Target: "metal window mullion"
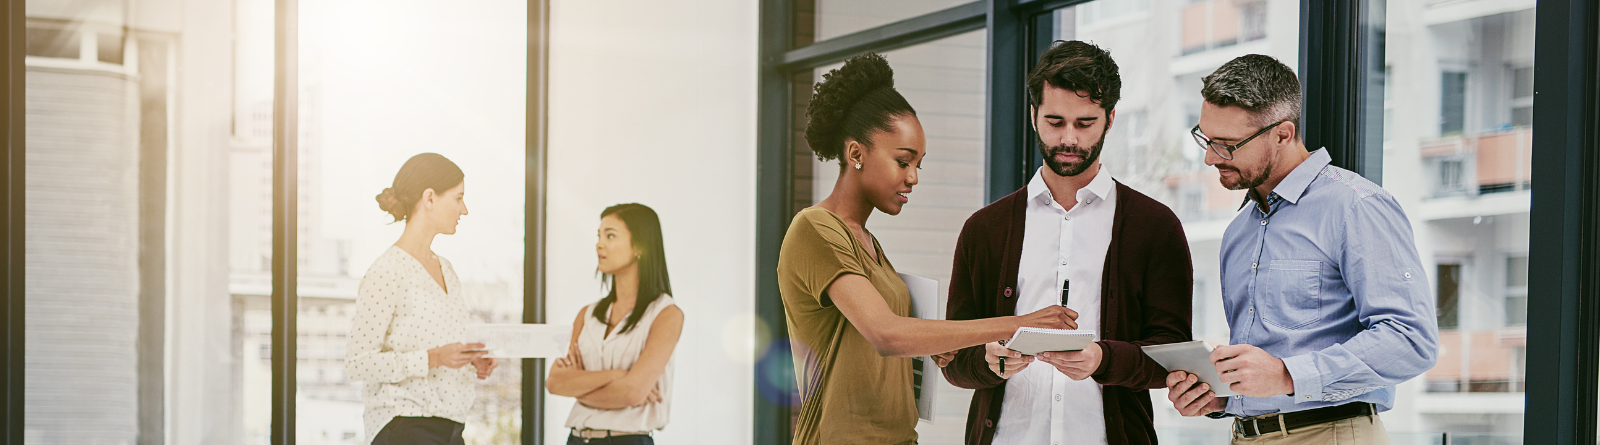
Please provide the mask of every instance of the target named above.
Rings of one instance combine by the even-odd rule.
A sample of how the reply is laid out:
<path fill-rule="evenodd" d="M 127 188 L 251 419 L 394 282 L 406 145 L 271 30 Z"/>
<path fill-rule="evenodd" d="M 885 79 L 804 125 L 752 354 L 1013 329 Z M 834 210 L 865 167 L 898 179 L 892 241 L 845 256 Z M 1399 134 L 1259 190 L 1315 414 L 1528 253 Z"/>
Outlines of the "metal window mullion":
<path fill-rule="evenodd" d="M 6 324 L 0 331 L 0 382 L 0 443 L 22 445 L 25 408 L 24 400 L 25 269 L 24 265 L 25 151 L 24 127 L 25 123 L 25 1 L 11 1 L 0 7 L 0 25 L 4 31 L 4 73 L 0 79 L 0 100 L 5 104 L 0 116 L 0 143 L 4 143 L 4 151 L 0 153 L 0 202 L 0 292 L 4 292 L 4 300 L 0 302 L 0 319 Z"/>
<path fill-rule="evenodd" d="M 792 100 L 788 75 L 794 70 L 811 69 L 800 64 L 786 70 L 782 64 L 795 31 L 790 16 L 794 6 L 790 0 L 762 0 L 759 7 L 758 54 L 758 105 L 757 196 L 757 240 L 755 256 L 755 311 L 761 327 L 769 328 L 773 340 L 788 338 L 786 319 L 779 294 L 776 271 L 781 242 L 792 214 L 793 192 L 790 111 Z M 772 390 L 774 401 L 763 396 L 763 364 L 789 364 L 792 358 L 783 356 L 770 360 L 758 356 L 752 367 L 755 377 L 752 383 L 753 443 L 765 444 L 790 443 L 793 434 L 791 420 L 793 402 L 784 395 Z"/>
<path fill-rule="evenodd" d="M 1300 0 L 1299 72 L 1302 83 L 1304 105 L 1301 121 L 1297 124 L 1308 149 L 1327 147 L 1335 165 L 1353 171 L 1378 184 L 1382 185 L 1382 60 L 1378 41 L 1370 37 L 1375 24 L 1383 21 L 1383 11 L 1378 11 L 1366 0 Z M 1376 115 L 1369 109 L 1375 105 Z"/>
<path fill-rule="evenodd" d="M 1526 405 L 1523 442 L 1531 444 L 1595 444 L 1596 428 L 1597 371 L 1596 352 L 1600 347 L 1596 324 L 1600 317 L 1600 244 L 1600 195 L 1600 150 L 1596 125 L 1600 120 L 1600 25 L 1595 3 L 1583 0 L 1540 1 L 1536 13 L 1535 38 L 1535 89 L 1532 171 L 1537 187 L 1533 187 L 1530 208 Z"/>
<path fill-rule="evenodd" d="M 272 236 L 271 280 L 272 294 L 270 303 L 272 315 L 271 343 L 270 442 L 274 445 L 291 445 L 295 443 L 296 351 L 297 279 L 298 117 L 298 0 L 275 0 L 275 71 L 273 113 Z"/>
<path fill-rule="evenodd" d="M 763 57 L 762 61 L 775 60 L 775 68 L 784 73 L 813 68 L 841 61 L 858 54 L 869 51 L 886 51 L 936 40 L 984 28 L 988 1 L 981 0 L 824 40 L 788 51 L 786 39 L 783 48 L 774 48 L 775 53 Z M 791 25 L 785 24 L 783 28 L 788 29 Z"/>
<path fill-rule="evenodd" d="M 546 286 L 545 263 L 547 204 L 548 119 L 550 15 L 550 0 L 528 0 L 527 23 L 528 54 L 527 67 L 525 186 L 524 304 L 523 323 L 546 323 Z M 531 445 L 544 444 L 545 420 L 544 359 L 522 359 L 522 420 L 521 443 Z"/>
<path fill-rule="evenodd" d="M 985 121 L 985 158 L 986 162 L 985 203 L 990 203 L 1013 192 L 1026 183 L 1028 148 L 1025 75 L 1033 38 L 1028 21 L 1033 17 L 1018 12 L 1014 0 L 988 0 L 987 24 L 985 101 L 988 115 Z"/>

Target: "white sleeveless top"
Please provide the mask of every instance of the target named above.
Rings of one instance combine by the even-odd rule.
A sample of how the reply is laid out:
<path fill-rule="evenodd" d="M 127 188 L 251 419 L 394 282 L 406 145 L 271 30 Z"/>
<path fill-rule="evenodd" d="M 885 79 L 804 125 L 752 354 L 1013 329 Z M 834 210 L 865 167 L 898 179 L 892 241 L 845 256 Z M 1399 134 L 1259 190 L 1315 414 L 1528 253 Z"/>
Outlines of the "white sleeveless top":
<path fill-rule="evenodd" d="M 593 304 L 584 307 L 585 323 L 577 339 L 577 347 L 582 357 L 584 370 L 630 369 L 640 356 L 654 322 L 662 310 L 675 304 L 671 296 L 663 295 L 650 304 L 638 324 L 625 332 L 613 332 L 610 338 L 606 337 L 607 324 L 592 317 Z M 668 421 L 672 395 L 673 359 L 670 358 L 659 380 L 661 401 L 640 406 L 618 409 L 599 409 L 587 407 L 580 403 L 574 405 L 565 427 L 632 432 L 658 430 L 664 428 Z"/>

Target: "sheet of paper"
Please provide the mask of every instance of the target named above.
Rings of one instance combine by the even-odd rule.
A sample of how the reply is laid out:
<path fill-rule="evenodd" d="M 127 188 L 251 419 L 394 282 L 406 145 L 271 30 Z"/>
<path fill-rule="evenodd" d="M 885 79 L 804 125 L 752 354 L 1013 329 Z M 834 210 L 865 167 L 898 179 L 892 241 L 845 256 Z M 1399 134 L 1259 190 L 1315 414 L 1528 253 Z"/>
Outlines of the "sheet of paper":
<path fill-rule="evenodd" d="M 939 382 L 943 380 L 940 370 L 930 357 L 913 357 L 913 384 L 919 419 L 931 423 L 933 419 L 933 408 Z M 918 318 L 932 320 L 944 320 L 944 305 L 940 302 L 938 281 L 928 278 L 905 273 L 898 273 L 911 294 L 912 306 L 912 315 Z"/>
<path fill-rule="evenodd" d="M 495 324 L 467 324 L 464 343 L 484 343 L 489 352 L 487 356 L 498 358 L 558 358 L 566 356 L 571 338 L 572 325 L 499 323 Z"/>
<path fill-rule="evenodd" d="M 1006 342 L 1005 347 L 1022 353 L 1026 355 L 1035 355 L 1041 352 L 1077 351 L 1086 347 L 1096 339 L 1097 335 L 1095 331 L 1087 330 L 1065 330 L 1022 327 L 1016 331 L 1011 339 Z"/>
<path fill-rule="evenodd" d="M 1169 372 L 1184 371 L 1197 375 L 1200 381 L 1209 384 L 1216 396 L 1221 397 L 1233 396 L 1237 394 L 1229 389 L 1227 385 L 1221 384 L 1220 377 L 1210 359 L 1210 355 L 1214 347 L 1210 344 L 1201 340 L 1187 342 L 1147 346 L 1141 347 L 1144 352 Z"/>

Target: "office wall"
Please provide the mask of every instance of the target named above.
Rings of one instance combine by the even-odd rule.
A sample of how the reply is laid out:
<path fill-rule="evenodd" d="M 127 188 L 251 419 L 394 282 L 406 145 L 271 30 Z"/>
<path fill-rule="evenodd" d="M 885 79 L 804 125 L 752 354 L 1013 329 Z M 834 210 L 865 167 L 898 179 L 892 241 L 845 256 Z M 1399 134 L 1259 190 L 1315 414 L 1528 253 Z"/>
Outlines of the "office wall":
<path fill-rule="evenodd" d="M 551 6 L 551 27 L 547 288 L 549 321 L 570 324 L 581 307 L 601 297 L 595 270 L 594 244 L 599 212 L 609 205 L 634 201 L 653 207 L 661 216 L 674 295 L 687 320 L 674 360 L 676 375 L 671 423 L 656 438 L 663 443 L 741 444 L 750 442 L 754 306 L 755 150 L 757 3 L 738 0 L 709 0 L 686 2 L 557 0 Z M 568 431 L 563 428 L 574 399 L 547 395 L 547 443 L 564 443 Z"/>

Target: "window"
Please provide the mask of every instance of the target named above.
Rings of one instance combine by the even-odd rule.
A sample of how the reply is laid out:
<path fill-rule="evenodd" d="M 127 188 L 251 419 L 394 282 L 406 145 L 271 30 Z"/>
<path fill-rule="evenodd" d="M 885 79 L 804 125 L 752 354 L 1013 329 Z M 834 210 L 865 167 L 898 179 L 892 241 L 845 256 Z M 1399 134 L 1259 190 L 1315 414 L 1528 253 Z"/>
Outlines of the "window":
<path fill-rule="evenodd" d="M 269 442 L 272 372 L 272 337 L 274 42 L 274 3 L 269 0 L 232 0 L 133 8 L 126 2 L 28 1 L 26 57 L 27 193 L 27 271 L 26 442 L 39 444 Z M 360 388 L 345 380 L 342 359 L 356 283 L 376 252 L 396 239 L 399 225 L 386 226 L 371 197 L 388 185 L 404 156 L 427 151 L 446 152 L 474 174 L 482 221 L 503 223 L 435 244 L 455 261 L 483 322 L 520 318 L 523 190 L 526 2 L 506 0 L 466 8 L 387 4 L 384 20 L 362 22 L 372 4 L 353 1 L 303 3 L 299 143 L 298 283 L 297 422 L 300 443 L 354 443 L 362 434 Z M 516 418 L 521 401 L 516 363 L 508 363 L 484 386 L 483 411 Z M 467 432 L 471 443 L 512 443 L 520 426 L 481 421 Z M 441 61 L 418 70 L 416 58 Z M 419 84 L 439 94 L 411 94 Z"/>
<path fill-rule="evenodd" d="M 1458 327 L 1458 310 L 1461 264 L 1446 264 L 1440 263 L 1437 268 L 1437 283 L 1436 288 L 1437 295 L 1438 325 L 1440 329 L 1453 329 Z"/>
<path fill-rule="evenodd" d="M 1261 39 L 1266 37 L 1267 19 L 1267 1 L 1262 0 L 1239 4 L 1240 14 L 1241 37 L 1243 41 L 1252 41 Z"/>
<path fill-rule="evenodd" d="M 1514 66 L 1510 69 L 1512 73 L 1511 120 L 1510 125 L 1517 127 L 1526 127 L 1532 124 L 1534 89 L 1533 68 L 1529 66 Z"/>
<path fill-rule="evenodd" d="M 1410 219 L 1424 265 L 1434 271 L 1440 324 L 1440 351 L 1436 365 L 1415 383 L 1400 384 L 1397 393 L 1411 402 L 1396 409 L 1415 422 L 1411 425 L 1388 424 L 1391 434 L 1413 431 L 1417 438 L 1449 436 L 1451 443 L 1522 444 L 1527 310 L 1528 174 L 1531 128 L 1517 118 L 1517 107 L 1531 106 L 1531 81 L 1528 57 L 1533 51 L 1533 2 L 1505 8 L 1490 8 L 1485 4 L 1415 0 L 1387 0 L 1387 34 L 1413 36 L 1407 39 L 1386 39 L 1386 118 L 1395 129 L 1384 145 L 1383 186 L 1395 196 Z M 1411 20 L 1417 16 L 1440 17 L 1447 10 L 1459 13 L 1437 21 Z"/>
<path fill-rule="evenodd" d="M 233 75 L 233 59 L 261 52 L 272 57 L 271 39 L 249 47 L 235 41 L 238 23 L 231 9 L 172 4 L 173 18 L 129 13 L 126 2 L 71 2 L 27 1 L 26 8 L 25 113 L 26 137 L 26 328 L 24 441 L 41 444 L 234 441 L 242 443 L 266 440 L 266 379 L 244 364 L 270 356 L 270 339 L 248 333 L 267 310 L 230 297 L 234 289 L 262 286 L 266 282 L 228 282 L 239 261 L 231 257 L 226 235 L 230 226 L 268 221 L 270 215 L 232 212 L 224 185 L 232 172 L 252 179 L 271 173 L 259 163 L 231 163 L 226 153 L 252 147 L 228 130 L 237 113 L 225 92 L 234 86 L 261 87 L 248 77 Z M 224 43 L 209 45 L 180 45 L 183 41 Z M 271 14 L 247 19 L 272 20 Z"/>
<path fill-rule="evenodd" d="M 1440 108 L 1441 112 L 1440 135 L 1445 136 L 1458 135 L 1465 129 L 1467 73 L 1463 72 L 1447 72 L 1441 73 L 1441 93 Z"/>
<path fill-rule="evenodd" d="M 1506 259 L 1506 293 L 1505 314 L 1507 326 L 1526 326 L 1527 320 L 1528 257 L 1524 256 L 1511 256 Z"/>
<path fill-rule="evenodd" d="M 803 34 L 809 29 L 815 41 L 824 40 L 965 4 L 971 0 L 876 0 L 869 2 L 864 2 L 849 0 L 803 0 L 795 2 L 796 11 L 812 12 L 815 16 L 801 17 L 805 14 L 797 14 L 797 19 L 801 20 L 797 27 L 798 34 Z M 807 44 L 814 40 L 805 40 L 800 44 Z"/>
<path fill-rule="evenodd" d="M 1266 13 L 1269 0 L 1258 0 L 1246 3 L 1233 0 L 1197 0 L 1181 5 L 1165 6 L 1180 11 L 1178 17 L 1167 17 L 1168 22 L 1175 19 L 1181 26 L 1181 54 L 1186 55 L 1232 46 L 1247 41 L 1260 40 L 1266 36 Z M 1280 1 L 1271 0 L 1275 3 L 1287 5 Z"/>
<path fill-rule="evenodd" d="M 298 366 L 315 370 L 314 378 L 298 381 L 297 437 L 367 437 L 362 420 L 361 382 L 347 381 L 342 371 L 358 285 L 369 266 L 399 238 L 405 225 L 378 208 L 372 197 L 391 185 L 402 164 L 416 154 L 435 151 L 463 169 L 467 215 L 461 217 L 455 234 L 434 237 L 431 249 L 449 262 L 460 281 L 459 295 L 467 302 L 470 323 L 521 323 L 523 314 L 524 230 L 526 143 L 527 1 L 491 0 L 462 5 L 412 1 L 384 5 L 383 20 L 350 21 L 376 4 L 365 0 L 300 2 L 299 213 L 299 269 Z M 521 437 L 521 360 L 501 360 L 491 378 L 481 382 L 463 434 L 469 444 L 515 444 Z M 270 99 L 271 90 L 243 91 L 253 99 Z M 267 206 L 270 200 L 235 201 L 236 206 Z M 569 314 L 548 317 L 557 324 L 570 324 Z M 559 422 L 546 429 L 560 431 Z"/>

